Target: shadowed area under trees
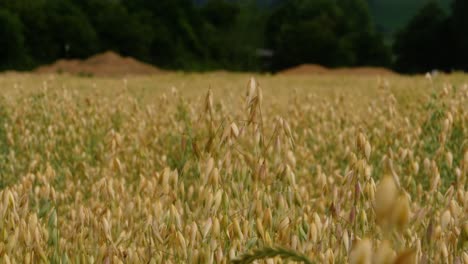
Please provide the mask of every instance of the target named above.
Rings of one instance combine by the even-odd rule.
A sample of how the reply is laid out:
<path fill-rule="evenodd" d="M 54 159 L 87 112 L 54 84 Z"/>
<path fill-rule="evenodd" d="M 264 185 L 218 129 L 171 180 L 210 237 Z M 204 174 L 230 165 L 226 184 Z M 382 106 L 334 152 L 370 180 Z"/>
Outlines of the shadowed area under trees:
<path fill-rule="evenodd" d="M 468 20 L 465 15 L 468 10 L 468 4 L 462 0 L 455 0 L 449 9 L 439 1 L 428 1 L 407 24 L 388 40 L 388 29 L 381 30 L 380 20 L 375 14 L 383 14 L 379 7 L 384 3 L 368 0 L 201 0 L 116 1 L 102 0 L 0 0 L 0 70 L 28 70 L 62 59 L 82 59 L 109 50 L 170 70 L 201 71 L 220 69 L 239 71 L 276 71 L 306 63 L 320 64 L 329 67 L 380 66 L 392 68 L 402 73 L 418 73 L 436 69 L 448 71 L 455 70 L 467 70 L 468 53 L 464 47 L 468 46 Z"/>

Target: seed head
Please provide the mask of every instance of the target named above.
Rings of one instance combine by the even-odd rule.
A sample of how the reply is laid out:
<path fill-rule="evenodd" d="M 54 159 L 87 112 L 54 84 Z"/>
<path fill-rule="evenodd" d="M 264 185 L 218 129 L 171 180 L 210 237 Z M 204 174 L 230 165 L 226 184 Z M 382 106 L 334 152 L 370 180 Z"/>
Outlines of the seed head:
<path fill-rule="evenodd" d="M 373 257 L 373 263 L 384 264 L 393 264 L 396 257 L 396 255 L 391 246 L 391 243 L 387 240 L 383 240 L 385 241 L 382 241 Z"/>
<path fill-rule="evenodd" d="M 375 211 L 378 222 L 382 222 L 388 218 L 392 212 L 397 196 L 397 188 L 394 181 L 392 176 L 386 174 L 377 187 L 376 193 L 375 206 Z"/>
<path fill-rule="evenodd" d="M 401 194 L 398 199 L 396 203 L 392 213 L 393 219 L 393 223 L 398 227 L 401 229 L 405 227 L 409 222 L 410 218 L 410 206 L 408 198 L 406 194 Z"/>
<path fill-rule="evenodd" d="M 349 261 L 350 264 L 371 264 L 372 258 L 372 244 L 370 240 L 368 239 L 364 239 L 360 241 L 359 241 L 352 250 L 350 254 Z"/>
<path fill-rule="evenodd" d="M 451 221 L 451 214 L 449 210 L 447 210 L 442 214 L 441 219 L 441 226 L 443 230 L 447 230 L 446 229 L 449 225 Z"/>

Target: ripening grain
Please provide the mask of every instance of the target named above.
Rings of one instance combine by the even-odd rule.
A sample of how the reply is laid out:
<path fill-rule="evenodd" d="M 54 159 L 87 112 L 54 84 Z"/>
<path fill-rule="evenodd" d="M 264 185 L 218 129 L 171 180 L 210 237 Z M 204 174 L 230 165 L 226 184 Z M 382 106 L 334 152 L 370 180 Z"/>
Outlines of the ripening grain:
<path fill-rule="evenodd" d="M 429 80 L 418 77 L 358 78 L 319 77 L 315 78 L 259 76 L 256 80 L 244 75 L 172 75 L 158 79 L 84 79 L 56 76 L 39 77 L 17 75 L 0 77 L 3 94 L 0 101 L 0 263 L 211 263 L 248 262 L 256 259 L 261 263 L 286 263 L 286 259 L 316 263 L 468 263 L 468 87 L 460 76 Z"/>

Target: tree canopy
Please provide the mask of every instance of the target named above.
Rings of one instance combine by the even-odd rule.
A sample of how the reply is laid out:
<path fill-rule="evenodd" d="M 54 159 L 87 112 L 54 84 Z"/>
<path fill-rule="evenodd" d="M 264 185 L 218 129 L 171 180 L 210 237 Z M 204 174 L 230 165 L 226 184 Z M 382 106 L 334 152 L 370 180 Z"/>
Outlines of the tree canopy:
<path fill-rule="evenodd" d="M 403 72 L 421 72 L 436 68 L 448 70 L 453 68 L 467 70 L 468 51 L 464 47 L 468 46 L 468 6 L 465 0 L 453 0 L 451 15 L 446 13 L 434 2 L 427 4 L 397 35 L 392 49 L 386 46 L 381 35 L 376 30 L 368 7 L 374 2 L 367 0 L 169 0 L 148 1 L 144 0 L 125 1 L 121 0 L 0 0 L 0 69 L 28 69 L 63 58 L 84 58 L 103 51 L 112 50 L 167 69 L 200 70 L 223 69 L 241 71 L 274 71 L 304 63 L 316 63 L 328 66 L 384 66 L 393 67 Z"/>
<path fill-rule="evenodd" d="M 381 38 L 374 30 L 366 1 L 359 0 L 339 0 L 335 1 L 323 0 L 310 1 L 304 0 L 291 0 L 280 7 L 270 16 L 266 30 L 266 34 L 270 46 L 275 52 L 273 65 L 274 69 L 280 69 L 302 63 L 316 63 L 328 66 L 384 65 L 389 65 L 390 55 Z"/>
<path fill-rule="evenodd" d="M 7 10 L 0 10 L 0 58 L 3 58 L 0 62 L 0 69 L 7 69 L 12 67 L 16 67 L 24 59 L 23 55 L 25 51 L 24 42 L 23 30 L 23 26 L 18 16 L 12 13 Z"/>
<path fill-rule="evenodd" d="M 393 48 L 396 57 L 395 68 L 402 72 L 417 73 L 434 70 L 441 70 L 446 71 L 459 70 L 468 71 L 468 52 L 466 48 L 468 45 L 468 19 L 466 15 L 468 12 L 468 2 L 464 0 L 455 0 L 452 4 L 452 11 L 448 14 L 442 9 L 436 1 L 431 1 L 426 4 L 397 35 L 395 41 Z"/>
<path fill-rule="evenodd" d="M 429 71 L 436 68 L 445 68 L 448 66 L 446 61 L 447 57 L 447 44 L 439 40 L 447 32 L 446 16 L 442 9 L 434 2 L 431 2 L 424 7 L 418 13 L 409 23 L 405 28 L 398 33 L 394 46 L 395 54 L 397 54 L 396 62 L 396 66 L 400 71 L 411 72 L 420 72 Z"/>

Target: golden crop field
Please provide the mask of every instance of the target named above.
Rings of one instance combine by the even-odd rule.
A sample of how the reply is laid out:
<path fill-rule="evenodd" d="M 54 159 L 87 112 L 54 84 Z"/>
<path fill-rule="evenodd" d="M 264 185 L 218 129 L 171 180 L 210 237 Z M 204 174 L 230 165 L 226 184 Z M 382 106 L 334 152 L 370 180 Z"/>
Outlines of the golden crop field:
<path fill-rule="evenodd" d="M 148 77 L 108 78 L 83 78 L 60 75 L 0 74 L 0 263 L 231 263 L 285 263 L 290 260 L 311 263 L 468 263 L 468 86 L 467 75 L 439 75 L 431 78 L 394 76 L 380 78 L 376 76 L 278 76 L 219 73 L 208 74 L 173 73 Z"/>

